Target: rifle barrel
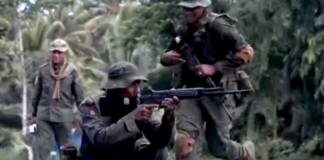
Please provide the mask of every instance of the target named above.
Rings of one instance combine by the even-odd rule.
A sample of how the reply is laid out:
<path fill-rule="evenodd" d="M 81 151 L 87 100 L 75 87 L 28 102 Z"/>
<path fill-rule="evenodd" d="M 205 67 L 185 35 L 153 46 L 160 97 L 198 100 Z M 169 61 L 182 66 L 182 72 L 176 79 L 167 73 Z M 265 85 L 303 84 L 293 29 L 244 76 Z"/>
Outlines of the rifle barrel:
<path fill-rule="evenodd" d="M 227 94 L 231 94 L 240 93 L 244 93 L 253 92 L 253 90 L 251 89 L 234 90 L 210 90 L 206 89 L 208 90 L 204 90 L 200 91 L 203 92 L 200 94 L 205 96 L 212 95 L 217 95 L 222 94 L 220 95 Z"/>

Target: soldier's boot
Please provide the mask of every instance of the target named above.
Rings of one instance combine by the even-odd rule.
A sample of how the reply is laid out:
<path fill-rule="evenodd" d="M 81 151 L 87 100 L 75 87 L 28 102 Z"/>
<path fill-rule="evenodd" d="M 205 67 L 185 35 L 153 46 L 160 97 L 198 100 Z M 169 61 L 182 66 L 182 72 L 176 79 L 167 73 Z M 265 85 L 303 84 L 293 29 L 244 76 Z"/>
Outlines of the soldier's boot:
<path fill-rule="evenodd" d="M 77 160 L 77 148 L 75 146 L 71 145 L 68 145 L 60 147 L 60 160 Z"/>
<path fill-rule="evenodd" d="M 255 147 L 253 143 L 254 142 L 248 141 L 244 143 L 243 146 L 245 150 L 244 160 L 256 160 L 255 155 Z"/>
<path fill-rule="evenodd" d="M 176 155 L 177 159 L 185 159 L 187 157 L 194 151 L 195 147 L 195 140 L 192 138 L 191 138 L 189 134 L 181 133 L 177 133 L 175 140 L 175 147 Z"/>

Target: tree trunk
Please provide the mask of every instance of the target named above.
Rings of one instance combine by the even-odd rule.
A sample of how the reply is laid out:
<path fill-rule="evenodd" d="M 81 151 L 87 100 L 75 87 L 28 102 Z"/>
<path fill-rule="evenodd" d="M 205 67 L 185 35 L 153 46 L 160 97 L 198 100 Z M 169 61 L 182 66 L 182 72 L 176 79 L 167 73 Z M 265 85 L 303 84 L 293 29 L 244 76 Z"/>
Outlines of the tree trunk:
<path fill-rule="evenodd" d="M 27 116 L 27 82 L 25 72 L 25 68 L 24 51 L 23 46 L 22 29 L 22 24 L 21 26 L 22 19 L 20 19 L 19 36 L 19 45 L 21 57 L 21 77 L 23 86 L 22 103 L 22 124 L 23 126 L 22 131 L 22 135 L 25 137 L 27 134 L 27 122 L 26 124 Z M 24 145 L 26 148 L 28 152 L 28 160 L 33 160 L 33 155 L 31 147 L 24 143 Z M 21 15 L 20 16 L 21 18 Z"/>

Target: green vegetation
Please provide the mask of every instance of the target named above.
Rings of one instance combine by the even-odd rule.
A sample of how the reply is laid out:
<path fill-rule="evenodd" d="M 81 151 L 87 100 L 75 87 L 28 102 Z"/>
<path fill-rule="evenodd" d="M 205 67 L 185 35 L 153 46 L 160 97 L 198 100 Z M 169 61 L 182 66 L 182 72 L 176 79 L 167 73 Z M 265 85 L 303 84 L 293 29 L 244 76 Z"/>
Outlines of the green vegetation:
<path fill-rule="evenodd" d="M 246 104 L 241 107 L 242 112 L 236 121 L 232 134 L 233 138 L 240 142 L 250 138 L 257 143 L 259 160 L 318 160 L 324 158 L 323 110 L 324 84 L 324 0 L 240 0 L 236 2 L 229 0 L 216 0 L 211 8 L 215 11 L 227 13 L 238 20 L 237 27 L 255 49 L 255 55 L 254 62 L 246 67 L 257 93 L 249 98 Z M 58 3 L 52 0 L 39 0 L 34 4 L 28 2 L 29 9 L 25 9 L 21 18 L 16 11 L 19 0 L 1 0 L 0 5 L 0 93 L 1 113 L 8 115 L 15 115 L 21 111 L 22 78 L 21 74 L 24 69 L 28 84 L 28 98 L 31 94 L 36 70 L 47 58 L 49 42 L 56 38 L 62 38 L 68 41 L 69 47 L 69 58 L 78 68 L 82 75 L 87 95 L 96 93 L 105 81 L 105 72 L 110 64 L 122 60 L 134 62 L 149 77 L 151 86 L 155 89 L 166 89 L 171 87 L 171 73 L 169 68 L 162 67 L 159 63 L 159 56 L 169 45 L 171 38 L 170 30 L 167 25 L 172 21 L 178 24 L 183 17 L 182 11 L 175 5 L 177 1 L 156 0 L 149 2 L 142 0 L 143 5 L 139 5 L 134 1 L 126 1 L 125 6 L 119 7 L 120 0 L 104 0 L 91 2 L 86 0 L 62 0 Z M 21 126 L 11 127 L 1 125 L 0 132 L 0 155 L 3 160 L 10 159 L 20 159 L 16 156 L 26 158 L 22 152 L 22 138 L 19 131 Z M 19 22 L 22 22 L 22 36 L 25 59 L 25 63 L 21 65 L 19 47 Z M 202 144 L 200 153 L 208 158 L 206 147 Z M 13 121 L 16 117 L 9 116 L 3 121 Z"/>

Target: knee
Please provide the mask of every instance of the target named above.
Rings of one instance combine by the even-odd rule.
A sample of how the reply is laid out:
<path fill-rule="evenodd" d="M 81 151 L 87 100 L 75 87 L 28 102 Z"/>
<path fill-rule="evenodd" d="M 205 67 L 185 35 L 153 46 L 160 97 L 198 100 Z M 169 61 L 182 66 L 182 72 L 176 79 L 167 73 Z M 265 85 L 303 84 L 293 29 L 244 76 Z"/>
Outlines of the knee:
<path fill-rule="evenodd" d="M 168 148 L 167 147 L 163 147 L 159 149 L 158 149 L 155 154 L 155 158 L 153 159 L 166 160 L 168 159 Z"/>
<path fill-rule="evenodd" d="M 226 146 L 222 146 L 214 147 L 208 146 L 208 149 L 212 156 L 213 155 L 215 157 L 225 159 L 226 155 L 227 155 L 226 150 Z"/>
<path fill-rule="evenodd" d="M 224 143 L 217 146 L 209 145 L 208 144 L 208 148 L 211 154 L 215 157 L 223 159 L 240 159 L 243 153 L 244 152 L 240 151 L 240 146 L 238 145 L 235 144 L 237 143 L 227 142 L 229 143 Z"/>
<path fill-rule="evenodd" d="M 189 156 L 194 150 L 196 148 L 195 144 L 195 139 L 190 136 L 189 134 L 185 133 L 179 133 L 176 135 L 175 142 L 175 147 L 176 155 L 177 157 L 182 158 Z"/>

